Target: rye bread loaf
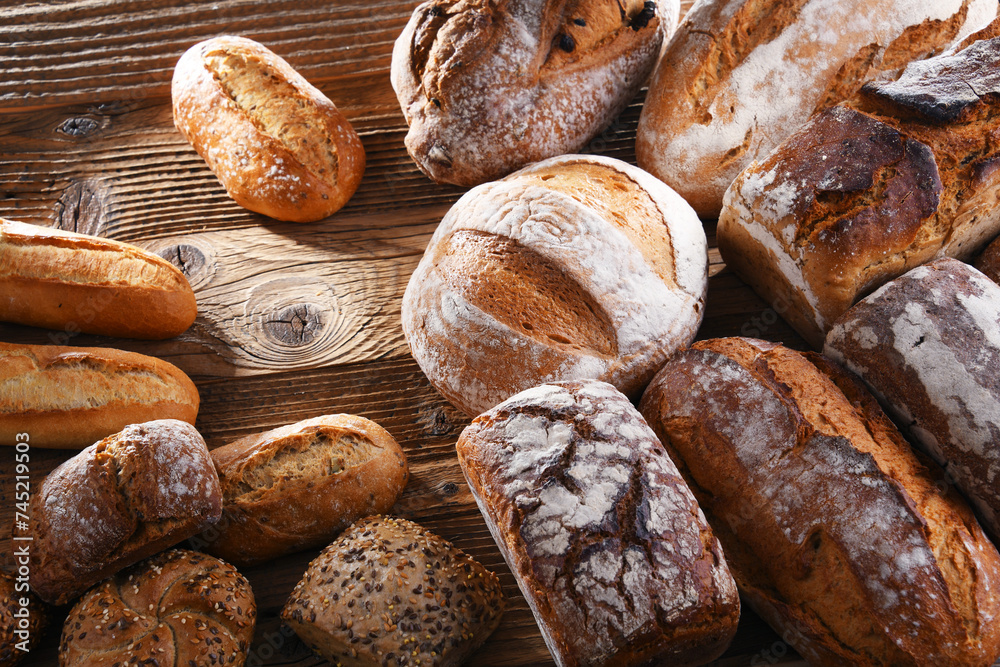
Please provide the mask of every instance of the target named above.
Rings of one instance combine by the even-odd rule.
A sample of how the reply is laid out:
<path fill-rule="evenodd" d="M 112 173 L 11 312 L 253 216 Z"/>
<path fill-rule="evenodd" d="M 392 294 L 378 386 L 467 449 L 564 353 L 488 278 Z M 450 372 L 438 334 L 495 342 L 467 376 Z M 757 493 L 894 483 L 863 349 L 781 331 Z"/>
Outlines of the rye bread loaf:
<path fill-rule="evenodd" d="M 246 208 L 283 221 L 312 222 L 333 214 L 351 198 L 361 181 L 365 166 L 365 152 L 356 132 L 334 103 L 282 59 L 264 46 L 247 38 L 224 35 L 196 44 L 184 54 L 175 67 L 171 87 L 174 124 L 199 153 L 236 203 Z"/>
<path fill-rule="evenodd" d="M 1000 538 L 1000 490 L 996 482 L 1000 469 L 1000 287 L 968 265 L 947 257 L 907 272 L 855 305 L 837 320 L 828 335 L 824 353 L 862 377 L 897 423 L 933 458 L 946 469 L 949 480 L 955 482 L 978 511 L 984 526 L 996 538 Z"/>
<path fill-rule="evenodd" d="M 48 620 L 48 612 L 42 602 L 27 589 L 27 581 L 31 574 L 26 570 L 27 576 L 19 580 L 7 573 L 0 573 L 0 667 L 12 667 L 20 663 L 33 650 L 39 646 Z M 19 560 L 15 554 L 15 561 Z"/>
<path fill-rule="evenodd" d="M 312 561 L 281 612 L 282 620 L 319 654 L 333 664 L 359 667 L 431 665 L 449 667 L 461 664 L 498 626 L 504 605 L 499 579 L 475 560 L 440 537 L 407 520 L 383 516 L 371 516 L 356 523 Z"/>
<path fill-rule="evenodd" d="M 31 586 L 42 599 L 53 604 L 65 604 L 107 576 L 198 533 L 221 515 L 221 496 L 218 477 L 203 439 L 193 426 L 176 420 L 161 420 L 131 425 L 80 452 L 50 473 L 31 498 L 30 555 Z"/>
<path fill-rule="evenodd" d="M 449 401 L 472 417 L 521 390 L 549 381 L 599 378 L 636 397 L 668 355 L 693 340 L 702 318 L 707 280 L 707 250 L 704 230 L 691 208 L 669 188 L 639 169 L 618 160 L 595 156 L 560 156 L 530 166 L 500 181 L 474 188 L 455 204 L 439 225 L 407 287 L 402 304 L 402 326 L 412 353 L 431 382 Z"/>
<path fill-rule="evenodd" d="M 164 339 L 183 333 L 195 320 L 197 313 L 195 296 L 183 273 L 162 257 L 126 243 L 0 218 L 0 320 L 76 333 L 82 332 L 102 335 L 143 339 Z"/>
<path fill-rule="evenodd" d="M 227 666 L 240 667 L 245 664 L 253 635 L 257 612 L 253 593 L 246 579 L 229 564 L 201 553 L 175 549 L 154 556 L 119 573 L 91 589 L 75 604 L 64 622 L 59 653 L 59 667 L 131 666 L 135 665 L 193 667 Z"/>
<path fill-rule="evenodd" d="M 512 0 L 508 2 L 431 0 L 418 5 L 392 50 L 391 81 L 410 129 L 404 143 L 420 169 L 434 181 L 470 186 L 501 177 L 529 163 L 565 153 L 578 152 L 625 108 L 653 69 L 663 38 L 675 28 L 679 11 L 679 0 Z"/>
<path fill-rule="evenodd" d="M 55 448 L 83 448 L 132 424 L 162 419 L 176 419 L 193 424 L 197 416 L 200 400 L 195 384 L 179 369 L 164 361 L 140 354 L 106 348 L 8 344 L 0 342 L 0 443 L 13 446 L 17 433 L 29 433 L 32 447 Z"/>
<path fill-rule="evenodd" d="M 625 396 L 606 383 L 590 380 L 542 385 L 520 393 L 475 419 L 458 440 L 457 453 L 468 483 L 490 529 L 536 619 L 548 647 L 558 665 L 702 664 L 718 657 L 729 645 L 739 620 L 739 599 L 720 547 L 685 482 L 651 430 Z"/>
<path fill-rule="evenodd" d="M 699 342 L 670 360 L 649 386 L 639 407 L 679 465 L 719 539 L 743 597 L 776 631 L 813 665 L 990 665 L 1000 654 L 1000 596 L 1000 555 L 983 533 L 972 512 L 931 461 L 916 455 L 858 380 L 816 353 L 802 354 L 776 344 L 748 339 L 718 339 Z"/>
<path fill-rule="evenodd" d="M 717 218 L 726 189 L 743 169 L 763 157 L 815 113 L 852 97 L 864 83 L 883 73 L 897 73 L 907 62 L 940 53 L 955 39 L 982 27 L 997 15 L 997 0 L 795 0 L 776 2 L 768 0 L 698 0 L 668 43 L 652 78 L 638 127 L 636 153 L 639 164 L 678 191 L 702 217 Z"/>
<path fill-rule="evenodd" d="M 910 64 L 897 81 L 867 85 L 849 103 L 818 114 L 761 162 L 742 172 L 728 191 L 717 231 L 719 248 L 725 261 L 768 302 L 782 305 L 785 318 L 817 349 L 832 323 L 858 299 L 911 268 L 941 256 L 968 258 L 1000 231 L 1000 170 L 996 170 L 1000 129 L 1000 80 L 992 73 L 1000 64 L 1000 19 L 968 40 L 961 50 Z"/>
<path fill-rule="evenodd" d="M 317 417 L 243 438 L 210 452 L 220 479 L 223 500 L 222 515 L 219 521 L 193 540 L 193 544 L 238 566 L 249 565 L 312 547 L 325 546 L 343 529 L 365 516 L 388 512 L 400 496 L 408 478 L 406 459 L 398 443 L 379 425 L 365 418 L 344 414 Z"/>

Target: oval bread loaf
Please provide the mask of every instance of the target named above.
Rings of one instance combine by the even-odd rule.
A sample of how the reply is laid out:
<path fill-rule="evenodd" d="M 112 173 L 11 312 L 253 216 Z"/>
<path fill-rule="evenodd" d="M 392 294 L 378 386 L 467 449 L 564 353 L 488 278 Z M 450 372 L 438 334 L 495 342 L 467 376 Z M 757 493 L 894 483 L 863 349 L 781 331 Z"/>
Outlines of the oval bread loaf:
<path fill-rule="evenodd" d="M 512 0 L 508 2 L 430 0 L 418 6 L 394 46 L 390 79 L 409 127 L 405 140 L 407 150 L 422 171 L 436 182 L 470 186 L 496 179 L 530 163 L 560 154 L 578 152 L 622 111 L 650 74 L 665 35 L 674 30 L 679 12 L 679 0 L 578 0 Z"/>
<path fill-rule="evenodd" d="M 474 420 L 457 442 L 458 456 L 472 493 L 533 614 L 557 666 L 581 665 L 704 664 L 722 655 L 735 633 L 740 613 L 737 591 L 721 549 L 691 493 L 659 441 L 626 397 L 610 385 L 594 380 L 542 385 L 517 394 Z"/>
<path fill-rule="evenodd" d="M 0 218 L 0 320 L 76 333 L 82 332 L 102 335 L 143 339 L 164 339 L 183 333 L 197 317 L 195 296 L 185 276 L 169 261 L 135 246 L 108 239 L 69 232 Z"/>
<path fill-rule="evenodd" d="M 594 156 L 562 156 L 534 164 L 500 181 L 474 188 L 455 204 L 439 225 L 407 287 L 402 304 L 402 326 L 414 358 L 439 392 L 471 417 L 524 389 L 549 381 L 596 378 L 610 382 L 627 394 L 637 395 L 669 354 L 693 340 L 702 318 L 707 279 L 706 233 L 691 208 L 669 188 L 639 169 L 618 160 Z"/>
<path fill-rule="evenodd" d="M 499 578 L 474 559 L 433 533 L 408 520 L 374 515 L 356 523 L 312 561 L 281 612 L 281 619 L 321 656 L 332 663 L 363 667 L 432 665 L 453 667 L 463 663 L 499 624 L 504 604 Z"/>
<path fill-rule="evenodd" d="M 73 606 L 64 622 L 59 651 L 59 667 L 93 667 L 99 665 L 133 665 L 202 667 L 229 665 L 240 667 L 245 664 L 253 635 L 257 613 L 253 593 L 246 579 L 227 563 L 201 553 L 175 549 L 154 556 L 119 573 L 91 589 Z"/>
<path fill-rule="evenodd" d="M 281 58 L 259 43 L 242 37 L 221 36 L 194 45 L 182 56 L 174 71 L 171 89 L 175 126 L 203 157 L 231 197 L 242 207 L 281 220 L 309 223 L 332 215 L 348 201 L 360 183 L 365 167 L 365 152 L 354 129 L 333 103 Z"/>
<path fill-rule="evenodd" d="M 911 61 L 939 53 L 955 39 L 985 25 L 997 15 L 997 0 L 882 0 L 874 3 L 867 0 L 698 0 L 670 40 L 653 76 L 637 129 L 637 163 L 673 187 L 706 219 L 719 216 L 724 192 L 743 168 L 762 158 L 815 113 L 848 99 L 867 81 L 884 72 L 895 72 Z"/>
<path fill-rule="evenodd" d="M 80 452 L 50 473 L 31 497 L 30 585 L 42 599 L 53 604 L 65 604 L 99 581 L 125 567 L 188 538 L 219 519 L 222 504 L 219 481 L 203 438 L 191 425 L 175 420 L 159 420 L 130 426 Z"/>
<path fill-rule="evenodd" d="M 223 508 L 221 520 L 196 539 L 195 546 L 204 544 L 207 551 L 239 566 L 252 564 L 311 547 L 327 545 L 341 530 L 365 516 L 389 511 L 401 494 L 408 478 L 406 459 L 398 443 L 376 423 L 362 417 L 340 414 L 322 416 L 244 438 L 213 450 L 211 454 L 219 475 L 223 497 Z"/>
<path fill-rule="evenodd" d="M 1000 464 L 1000 287 L 966 264 L 944 257 L 906 273 L 859 302 L 837 320 L 828 335 L 823 353 L 860 375 L 882 401 L 890 415 L 947 471 L 949 476 L 978 510 L 985 528 L 1000 539 L 1000 490 L 996 482 Z"/>
<path fill-rule="evenodd" d="M 194 425 L 200 402 L 198 391 L 187 375 L 171 364 L 153 357 L 113 349 L 0 343 L 0 443 L 14 445 L 16 433 L 29 432 L 32 446 L 48 448 L 82 448 L 119 431 L 127 425 L 160 419 L 178 419 Z"/>
<path fill-rule="evenodd" d="M 699 342 L 669 360 L 644 393 L 640 409 L 679 465 L 719 539 L 744 599 L 812 665 L 859 665 L 986 666 L 1000 656 L 1000 628 L 995 621 L 1000 610 L 1000 555 L 983 533 L 970 509 L 930 460 L 918 458 L 858 379 L 815 353 L 802 354 L 779 345 L 750 339 L 718 339 Z"/>

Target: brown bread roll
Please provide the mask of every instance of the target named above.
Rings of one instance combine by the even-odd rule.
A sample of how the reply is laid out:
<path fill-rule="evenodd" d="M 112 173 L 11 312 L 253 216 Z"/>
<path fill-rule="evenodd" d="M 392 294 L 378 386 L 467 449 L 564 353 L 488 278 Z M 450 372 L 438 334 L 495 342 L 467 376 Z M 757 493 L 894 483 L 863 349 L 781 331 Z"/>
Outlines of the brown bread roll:
<path fill-rule="evenodd" d="M 5 573 L 0 573 L 0 667 L 12 667 L 18 664 L 38 646 L 48 621 L 48 614 L 43 604 L 26 586 L 31 572 L 26 570 L 28 576 L 18 579 Z M 15 552 L 15 562 L 19 559 Z"/>
<path fill-rule="evenodd" d="M 256 612 L 254 596 L 247 580 L 229 564 L 201 553 L 175 549 L 154 556 L 123 571 L 94 587 L 75 604 L 64 622 L 59 653 L 60 667 L 93 667 L 99 665 L 135 665 L 201 667 L 220 665 L 239 667 L 245 664 L 254 631 Z"/>
<path fill-rule="evenodd" d="M 407 463 L 399 444 L 379 425 L 362 417 L 341 414 L 322 416 L 241 439 L 212 451 L 211 455 L 219 475 L 223 498 L 222 519 L 192 541 L 195 545 L 239 566 L 253 564 L 307 548 L 326 545 L 343 529 L 367 515 L 388 512 L 399 497 L 408 479 Z"/>
<path fill-rule="evenodd" d="M 85 333 L 141 339 L 166 339 L 183 333 L 195 320 L 197 312 L 195 296 L 185 276 L 169 261 L 135 246 L 108 239 L 69 232 L 0 218 L 0 320 L 61 330 L 68 334 Z"/>
<path fill-rule="evenodd" d="M 637 163 L 677 190 L 703 218 L 718 217 L 726 189 L 743 169 L 766 155 L 813 115 L 853 96 L 863 84 L 880 74 L 894 73 L 913 60 L 938 54 L 957 37 L 981 28 L 997 15 L 997 0 L 834 0 L 697 0 L 669 42 L 654 73 L 639 122 L 636 147 Z"/>
<path fill-rule="evenodd" d="M 31 498 L 31 586 L 42 599 L 53 604 L 65 604 L 97 582 L 127 566 L 190 537 L 218 519 L 221 513 L 221 495 L 218 478 L 204 441 L 192 425 L 175 420 L 160 420 L 129 426 L 77 454 L 51 472 Z"/>
<path fill-rule="evenodd" d="M 978 511 L 984 526 L 996 538 L 1000 538 L 1000 490 L 996 483 L 1000 463 L 1000 287 L 969 266 L 947 257 L 906 272 L 854 306 L 838 319 L 827 336 L 824 353 L 861 376 L 900 426 L 937 461 Z"/>
<path fill-rule="evenodd" d="M 764 341 L 731 338 L 702 341 L 671 359 L 648 387 L 639 407 L 677 462 L 721 542 L 743 598 L 812 665 L 987 666 L 1000 655 L 1000 627 L 994 622 L 1000 610 L 1000 556 L 981 530 L 969 506 L 941 479 L 942 471 L 916 455 L 856 378 L 815 353 L 804 354 Z"/>
<path fill-rule="evenodd" d="M 639 169 L 615 159 L 596 156 L 561 156 L 532 165 L 500 181 L 474 188 L 455 204 L 439 225 L 407 287 L 402 304 L 402 326 L 413 355 L 431 382 L 448 400 L 472 417 L 519 391 L 549 381 L 596 378 L 610 382 L 628 395 L 637 395 L 669 354 L 693 340 L 702 318 L 707 281 L 707 250 L 704 229 L 691 208 L 669 188 Z"/>
<path fill-rule="evenodd" d="M 198 391 L 192 381 L 179 368 L 153 357 L 113 349 L 0 343 L 0 444 L 15 445 L 17 433 L 28 433 L 32 447 L 55 448 L 82 448 L 119 431 L 127 425 L 162 419 L 177 419 L 194 425 L 200 402 Z"/>
<path fill-rule="evenodd" d="M 849 104 L 835 107 L 816 116 L 761 162 L 742 172 L 729 190 L 717 230 L 719 248 L 726 263 L 781 313 L 817 349 L 833 322 L 859 298 L 914 267 L 940 256 L 968 258 L 1000 231 L 1000 209 L 997 205 L 1000 180 L 995 147 L 1000 141 L 1000 82 L 992 73 L 1000 64 L 1000 20 L 971 38 L 963 50 L 910 64 L 897 81 L 867 85 Z"/>
<path fill-rule="evenodd" d="M 365 167 L 365 151 L 354 129 L 333 103 L 281 58 L 259 43 L 242 37 L 221 36 L 194 45 L 182 56 L 174 71 L 171 89 L 175 126 L 202 156 L 230 195 L 242 207 L 277 219 L 298 222 L 316 221 L 333 214 L 349 200 L 360 183 Z"/>
<path fill-rule="evenodd" d="M 419 5 L 396 42 L 391 64 L 391 81 L 410 129 L 405 139 L 407 150 L 422 171 L 435 182 L 471 186 L 501 177 L 525 165 L 560 154 L 578 152 L 625 108 L 653 69 L 663 38 L 675 28 L 679 11 L 679 0 L 578 0 L 513 0 L 509 2 L 430 0 Z"/>
<path fill-rule="evenodd" d="M 550 652 L 558 665 L 704 664 L 722 655 L 736 632 L 740 608 L 736 587 L 720 547 L 685 482 L 648 426 L 626 397 L 606 383 L 590 380 L 538 386 L 520 393 L 477 418 L 463 432 L 457 444 L 458 458 L 480 509 L 538 623 Z"/>
<path fill-rule="evenodd" d="M 356 523 L 312 562 L 283 609 L 280 617 L 315 651 L 334 665 L 377 666 L 435 665 L 445 667 L 459 665 L 482 644 L 499 624 L 504 602 L 498 577 L 462 551 L 411 521 L 374 515 Z"/>
<path fill-rule="evenodd" d="M 996 283 L 1000 284 L 1000 236 L 991 242 L 976 259 L 974 263 L 975 268 L 979 270 Z"/>

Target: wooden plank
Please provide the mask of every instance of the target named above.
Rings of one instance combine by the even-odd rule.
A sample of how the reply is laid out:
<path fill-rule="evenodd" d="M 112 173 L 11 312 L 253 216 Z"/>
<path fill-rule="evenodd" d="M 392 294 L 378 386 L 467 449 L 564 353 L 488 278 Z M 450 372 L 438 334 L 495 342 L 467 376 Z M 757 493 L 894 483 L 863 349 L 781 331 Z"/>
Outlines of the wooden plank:
<path fill-rule="evenodd" d="M 203 399 L 197 425 L 212 448 L 251 433 L 324 413 L 349 412 L 376 420 L 400 441 L 411 465 L 412 479 L 394 510 L 444 535 L 499 573 L 510 604 L 500 627 L 470 662 L 477 665 L 536 665 L 552 663 L 532 617 L 471 498 L 454 453 L 454 442 L 468 420 L 443 400 L 410 357 L 399 326 L 399 305 L 403 289 L 438 221 L 465 190 L 431 183 L 417 169 L 401 144 L 407 128 L 387 79 L 391 48 L 416 2 L 411 0 L 250 2 L 246 0 L 206 2 L 82 0 L 58 3 L 25 3 L 0 9 L 0 216 L 97 234 L 142 245 L 169 258 L 189 275 L 201 309 L 193 329 L 170 341 L 144 343 L 0 324 L 0 341 L 113 346 L 163 357 L 192 374 Z M 230 200 L 206 166 L 172 126 L 168 87 L 174 63 L 189 45 L 222 32 L 258 38 L 289 61 L 334 100 L 360 132 L 369 164 L 360 190 L 339 214 L 313 226 L 279 223 L 241 209 Z M 316 550 L 247 569 L 261 613 L 249 665 L 325 665 L 279 623 L 277 613 Z M 802 340 L 722 264 L 709 223 L 711 280 L 702 337 L 754 333 L 802 347 Z M 749 611 L 731 648 L 716 665 L 800 664 L 793 651 Z M 634 162 L 633 142 L 643 95 L 584 149 Z M 0 526 L 12 522 L 13 457 L 0 456 Z M 55 664 L 62 608 L 37 651 L 23 665 Z M 31 481 L 35 484 L 70 454 L 33 449 Z M 10 544 L 0 541 L 0 564 L 11 566 Z"/>

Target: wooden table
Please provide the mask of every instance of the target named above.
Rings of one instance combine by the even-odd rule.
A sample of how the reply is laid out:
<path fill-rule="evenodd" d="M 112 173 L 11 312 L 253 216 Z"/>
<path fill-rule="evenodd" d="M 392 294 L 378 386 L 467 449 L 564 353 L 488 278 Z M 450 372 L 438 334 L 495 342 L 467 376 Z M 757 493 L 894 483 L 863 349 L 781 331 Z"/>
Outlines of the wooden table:
<path fill-rule="evenodd" d="M 454 442 L 467 420 L 431 387 L 409 353 L 398 319 L 403 289 L 438 221 L 464 190 L 430 183 L 416 168 L 402 145 L 406 127 L 388 78 L 392 45 L 417 3 L 413 0 L 281 0 L 267 3 L 232 0 L 210 2 L 82 0 L 47 4 L 7 2 L 0 10 L 0 216 L 133 242 L 169 258 L 184 271 L 197 293 L 199 316 L 192 329 L 176 339 L 151 343 L 0 325 L 0 341 L 119 347 L 164 358 L 189 373 L 203 398 L 197 425 L 211 448 L 250 433 L 325 413 L 350 412 L 376 420 L 399 440 L 409 459 L 413 477 L 395 510 L 446 537 L 499 573 L 511 603 L 498 630 L 470 662 L 475 665 L 552 664 L 532 617 L 471 498 L 454 453 Z M 268 45 L 335 101 L 361 135 L 369 162 L 363 183 L 351 202 L 331 219 L 311 225 L 283 224 L 243 210 L 230 200 L 203 161 L 172 126 L 169 89 L 173 66 L 184 50 L 202 39 L 225 33 L 245 35 Z M 277 614 L 316 550 L 247 570 L 261 613 L 249 665 L 315 665 L 324 663 L 278 623 Z M 753 335 L 804 347 L 802 340 L 770 309 L 724 267 L 714 244 L 714 223 L 707 223 L 711 264 L 708 306 L 700 336 Z M 802 664 L 790 649 L 748 610 L 732 647 L 717 665 Z M 586 150 L 634 162 L 634 138 L 642 95 Z M 13 513 L 13 448 L 0 461 L 0 525 L 10 525 Z M 64 609 L 59 609 L 41 647 L 24 664 L 53 666 Z M 73 453 L 33 449 L 31 474 L 33 484 Z M 2 543 L 0 561 L 10 568 L 10 547 Z"/>

